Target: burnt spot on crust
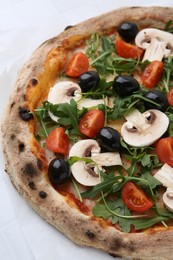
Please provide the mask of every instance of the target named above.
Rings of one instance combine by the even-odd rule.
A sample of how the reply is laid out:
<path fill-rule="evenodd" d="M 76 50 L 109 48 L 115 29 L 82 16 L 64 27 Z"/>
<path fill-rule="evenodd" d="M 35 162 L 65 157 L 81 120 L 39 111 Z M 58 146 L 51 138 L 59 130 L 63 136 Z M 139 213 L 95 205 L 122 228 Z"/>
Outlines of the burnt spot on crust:
<path fill-rule="evenodd" d="M 75 26 L 70 25 L 66 27 L 65 27 L 64 31 L 65 31 Z"/>
<path fill-rule="evenodd" d="M 33 119 L 33 115 L 30 111 L 30 110 L 24 107 L 19 107 L 19 114 L 21 118 L 25 121 L 29 121 L 29 120 Z"/>
<path fill-rule="evenodd" d="M 135 247 L 133 243 L 130 241 L 126 242 L 128 241 L 123 241 L 123 239 L 121 238 L 116 238 L 113 242 L 111 246 L 111 250 L 114 251 L 118 251 L 122 248 L 126 248 L 127 249 L 131 252 L 134 252 L 135 251 Z"/>
<path fill-rule="evenodd" d="M 31 177 L 32 177 L 37 173 L 36 169 L 33 165 L 32 163 L 27 163 L 24 168 L 23 171 L 25 174 Z"/>
<path fill-rule="evenodd" d="M 28 184 L 28 186 L 31 188 L 29 189 L 36 190 L 36 187 L 34 182 L 33 181 L 29 181 Z"/>
<path fill-rule="evenodd" d="M 43 169 L 43 164 L 42 160 L 38 159 L 37 160 L 37 165 L 40 171 Z"/>
<path fill-rule="evenodd" d="M 95 238 L 96 234 L 95 236 L 95 233 L 90 230 L 87 230 L 85 234 L 89 239 L 91 239 Z"/>
<path fill-rule="evenodd" d="M 23 152 L 25 148 L 25 147 L 24 143 L 20 142 L 22 143 L 19 143 L 18 148 L 19 148 L 19 152 Z"/>
<path fill-rule="evenodd" d="M 38 80 L 36 78 L 32 78 L 31 81 L 32 86 L 36 86 L 38 84 Z"/>
<path fill-rule="evenodd" d="M 10 108 L 12 109 L 15 104 L 15 102 L 12 102 Z"/>
<path fill-rule="evenodd" d="M 13 133 L 10 138 L 12 139 L 10 140 L 15 140 L 16 137 Z"/>
<path fill-rule="evenodd" d="M 45 199 L 47 197 L 47 193 L 43 191 L 41 191 L 40 190 L 39 195 L 42 199 Z"/>

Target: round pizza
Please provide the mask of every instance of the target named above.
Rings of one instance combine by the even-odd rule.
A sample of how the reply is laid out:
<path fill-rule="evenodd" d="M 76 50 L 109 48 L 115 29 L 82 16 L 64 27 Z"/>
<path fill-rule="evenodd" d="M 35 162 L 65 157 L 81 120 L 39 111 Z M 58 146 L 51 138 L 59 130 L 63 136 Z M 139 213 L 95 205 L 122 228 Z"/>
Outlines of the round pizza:
<path fill-rule="evenodd" d="M 6 170 L 15 188 L 33 209 L 43 218 L 75 243 L 102 250 L 114 256 L 124 257 L 130 259 L 151 259 L 172 260 L 173 251 L 173 114 L 173 24 L 171 20 L 173 16 L 173 9 L 164 7 L 129 7 L 119 9 L 88 20 L 75 26 L 69 26 L 59 35 L 43 43 L 32 55 L 20 71 L 2 123 L 3 145 L 6 164 Z"/>

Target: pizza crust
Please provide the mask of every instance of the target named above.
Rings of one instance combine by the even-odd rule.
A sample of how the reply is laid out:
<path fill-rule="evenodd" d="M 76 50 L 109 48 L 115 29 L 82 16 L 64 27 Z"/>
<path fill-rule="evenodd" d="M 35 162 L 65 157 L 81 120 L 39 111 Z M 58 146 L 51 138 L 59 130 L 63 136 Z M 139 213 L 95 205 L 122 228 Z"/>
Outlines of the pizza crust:
<path fill-rule="evenodd" d="M 125 257 L 129 259 L 144 260 L 144 259 L 159 260 L 172 260 L 173 250 L 172 244 L 173 240 L 173 228 L 166 229 L 164 228 L 152 228 L 145 232 L 125 234 L 119 231 L 112 226 L 105 226 L 101 220 L 83 214 L 77 209 L 72 207 L 67 203 L 65 198 L 54 189 L 49 183 L 46 177 L 46 163 L 44 163 L 44 155 L 38 145 L 35 151 L 39 150 L 39 157 L 34 154 L 31 150 L 31 142 L 36 142 L 28 122 L 22 120 L 19 114 L 20 108 L 27 104 L 27 94 L 28 84 L 31 84 L 31 79 L 36 78 L 44 72 L 44 65 L 47 58 L 47 54 L 54 48 L 63 44 L 62 43 L 75 35 L 89 35 L 95 32 L 102 32 L 110 28 L 116 28 L 120 22 L 132 20 L 137 22 L 140 28 L 147 27 L 164 28 L 166 22 L 172 19 L 173 15 L 173 8 L 151 7 L 130 7 L 116 10 L 111 12 L 89 20 L 75 26 L 56 37 L 45 42 L 34 52 L 29 60 L 19 72 L 15 88 L 10 98 L 8 106 L 3 119 L 2 127 L 3 147 L 6 164 L 6 170 L 14 186 L 21 195 L 34 210 L 43 218 L 77 244 L 81 245 L 94 247 L 105 251 L 114 256 Z M 30 86 L 36 89 L 37 86 Z"/>

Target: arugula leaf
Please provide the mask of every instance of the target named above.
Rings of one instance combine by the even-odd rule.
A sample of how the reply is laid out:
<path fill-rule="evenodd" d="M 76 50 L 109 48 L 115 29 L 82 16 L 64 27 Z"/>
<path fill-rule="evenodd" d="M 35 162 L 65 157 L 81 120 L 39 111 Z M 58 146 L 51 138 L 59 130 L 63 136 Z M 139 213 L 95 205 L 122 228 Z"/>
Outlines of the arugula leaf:
<path fill-rule="evenodd" d="M 106 205 L 101 203 L 97 203 L 95 207 L 93 208 L 92 213 L 97 217 L 103 217 L 101 218 L 107 219 L 111 218 L 113 224 L 114 224 L 118 223 L 122 229 L 122 231 L 127 233 L 130 231 L 131 225 L 133 222 L 133 217 L 129 210 L 124 204 L 122 200 L 123 199 L 118 198 L 117 199 L 113 201 L 111 200 L 107 200 L 106 203 L 108 207 L 106 207 Z M 123 217 L 120 217 L 121 216 Z"/>
<path fill-rule="evenodd" d="M 133 220 L 133 224 L 135 228 L 135 230 L 139 230 L 141 229 L 148 228 L 159 222 L 165 221 L 169 219 L 168 217 L 158 216 L 154 216 L 156 217 L 149 218 L 145 218 L 137 219 Z"/>
<path fill-rule="evenodd" d="M 164 31 L 170 32 L 168 33 L 173 33 L 173 27 L 171 27 L 172 25 L 172 20 L 170 20 L 165 24 Z"/>
<path fill-rule="evenodd" d="M 83 161 L 87 164 L 91 164 L 89 163 L 94 164 L 94 161 L 92 159 L 83 157 L 82 158 L 77 156 L 73 156 L 69 158 L 68 161 L 69 165 L 71 166 L 75 163 L 79 161 Z"/>

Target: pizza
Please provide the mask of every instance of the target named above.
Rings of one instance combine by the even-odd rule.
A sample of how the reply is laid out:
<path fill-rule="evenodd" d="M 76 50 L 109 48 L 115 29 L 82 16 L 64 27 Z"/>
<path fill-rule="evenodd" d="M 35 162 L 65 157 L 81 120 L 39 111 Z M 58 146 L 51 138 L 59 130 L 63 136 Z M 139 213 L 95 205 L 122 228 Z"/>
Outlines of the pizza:
<path fill-rule="evenodd" d="M 44 219 L 62 233 L 77 244 L 95 248 L 105 251 L 113 256 L 124 257 L 130 259 L 159 259 L 164 260 L 172 259 L 173 248 L 173 115 L 173 25 L 171 21 L 173 14 L 173 9 L 164 7 L 129 7 L 115 10 L 67 28 L 59 35 L 45 42 L 34 52 L 18 74 L 16 84 L 8 104 L 2 124 L 3 147 L 6 164 L 6 171 L 15 188 L 32 208 Z"/>

